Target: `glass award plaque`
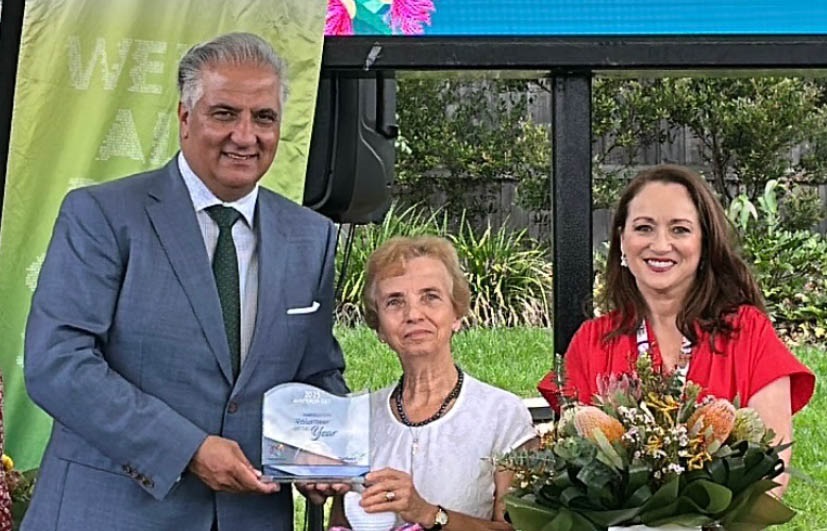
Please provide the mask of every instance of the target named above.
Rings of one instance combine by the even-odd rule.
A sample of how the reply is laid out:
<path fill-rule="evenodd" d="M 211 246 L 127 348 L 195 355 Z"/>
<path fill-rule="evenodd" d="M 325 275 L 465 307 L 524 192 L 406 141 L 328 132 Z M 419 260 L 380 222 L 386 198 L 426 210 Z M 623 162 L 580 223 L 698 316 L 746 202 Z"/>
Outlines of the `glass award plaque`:
<path fill-rule="evenodd" d="M 262 457 L 263 477 L 264 481 L 285 482 L 312 481 L 359 483 L 370 470 L 370 395 L 366 393 L 344 396 L 337 396 L 310 385 L 292 382 L 275 386 L 264 395 L 263 404 Z"/>

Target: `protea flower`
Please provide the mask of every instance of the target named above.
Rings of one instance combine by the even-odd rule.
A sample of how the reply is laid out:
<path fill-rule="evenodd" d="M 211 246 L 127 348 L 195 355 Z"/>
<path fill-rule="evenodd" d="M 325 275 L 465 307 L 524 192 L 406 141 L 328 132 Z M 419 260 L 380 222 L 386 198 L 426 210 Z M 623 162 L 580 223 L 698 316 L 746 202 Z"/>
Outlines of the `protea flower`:
<path fill-rule="evenodd" d="M 393 0 L 390 9 L 390 21 L 393 32 L 401 31 L 403 35 L 418 35 L 424 32 L 423 24 L 431 25 L 431 12 L 435 11 L 435 7 L 432 0 Z"/>
<path fill-rule="evenodd" d="M 741 408 L 736 410 L 735 414 L 734 425 L 731 435 L 737 440 L 744 440 L 756 443 L 761 442 L 766 432 L 766 426 L 756 410 L 749 408 Z"/>
<path fill-rule="evenodd" d="M 351 35 L 354 33 L 353 24 L 353 20 L 356 10 L 354 0 L 328 0 L 328 6 L 325 24 L 325 35 Z"/>
<path fill-rule="evenodd" d="M 728 401 L 723 399 L 715 399 L 715 400 L 697 409 L 690 417 L 687 423 L 690 437 L 702 436 L 709 451 L 713 452 L 724 443 L 733 429 L 736 411 L 734 406 Z"/>
<path fill-rule="evenodd" d="M 579 435 L 596 443 L 595 431 L 599 429 L 610 443 L 616 442 L 620 440 L 625 432 L 623 425 L 617 420 L 595 406 L 582 406 L 577 408 L 574 417 L 574 425 Z"/>
<path fill-rule="evenodd" d="M 635 407 L 640 400 L 642 393 L 639 380 L 631 375 L 625 374 L 613 374 L 609 375 L 604 375 L 598 376 L 596 380 L 598 397 L 601 403 L 606 404 L 615 409 L 620 406 L 631 407 Z"/>

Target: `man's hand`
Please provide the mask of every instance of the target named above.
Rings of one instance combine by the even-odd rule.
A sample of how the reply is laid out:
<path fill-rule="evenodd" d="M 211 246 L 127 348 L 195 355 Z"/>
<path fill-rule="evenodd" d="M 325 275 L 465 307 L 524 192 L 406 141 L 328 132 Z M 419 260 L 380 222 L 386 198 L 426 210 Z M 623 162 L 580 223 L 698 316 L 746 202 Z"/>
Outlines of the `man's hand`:
<path fill-rule="evenodd" d="M 208 486 L 213 490 L 229 492 L 270 494 L 279 491 L 280 487 L 278 483 L 265 483 L 261 481 L 261 472 L 253 467 L 235 441 L 217 436 L 209 435 L 201 445 L 190 462 L 189 470 L 196 475 Z"/>
<path fill-rule="evenodd" d="M 325 503 L 327 497 L 343 494 L 350 490 L 350 485 L 341 483 L 297 483 L 295 485 L 298 491 L 311 501 L 312 504 L 319 505 Z"/>

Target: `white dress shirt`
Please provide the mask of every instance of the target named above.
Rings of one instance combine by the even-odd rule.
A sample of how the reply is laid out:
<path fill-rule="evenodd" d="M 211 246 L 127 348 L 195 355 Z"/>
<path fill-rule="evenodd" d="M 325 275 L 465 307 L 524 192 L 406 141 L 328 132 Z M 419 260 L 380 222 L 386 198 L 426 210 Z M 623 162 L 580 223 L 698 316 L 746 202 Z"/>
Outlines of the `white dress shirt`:
<path fill-rule="evenodd" d="M 239 287 L 241 312 L 240 319 L 240 357 L 242 366 L 249 349 L 254 329 L 257 309 L 258 272 L 257 234 L 255 228 L 255 215 L 258 192 L 257 185 L 250 193 L 234 202 L 224 202 L 213 194 L 189 166 L 183 154 L 179 153 L 178 166 L 192 201 L 199 227 L 211 262 L 216 248 L 219 231 L 218 226 L 206 211 L 209 206 L 220 205 L 234 208 L 241 213 L 243 222 L 234 223 L 232 232 L 237 254 L 239 273 Z"/>

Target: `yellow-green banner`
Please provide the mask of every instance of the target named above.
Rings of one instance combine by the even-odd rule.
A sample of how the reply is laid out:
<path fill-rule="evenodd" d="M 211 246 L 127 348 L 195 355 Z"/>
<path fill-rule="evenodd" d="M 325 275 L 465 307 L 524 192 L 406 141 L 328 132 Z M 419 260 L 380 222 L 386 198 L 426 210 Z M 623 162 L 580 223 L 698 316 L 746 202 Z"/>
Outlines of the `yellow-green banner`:
<path fill-rule="evenodd" d="M 326 0 L 29 0 L 25 5 L 0 241 L 0 363 L 6 381 L 6 450 L 22 469 L 37 467 L 50 429 L 50 419 L 27 399 L 23 378 L 23 334 L 31 298 L 60 202 L 70 189 L 123 176 L 164 164 L 176 151 L 178 146 L 176 69 L 179 58 L 193 44 L 228 31 L 249 31 L 267 38 L 288 63 L 289 98 L 285 107 L 278 156 L 262 183 L 295 200 L 301 200 L 321 59 Z"/>

